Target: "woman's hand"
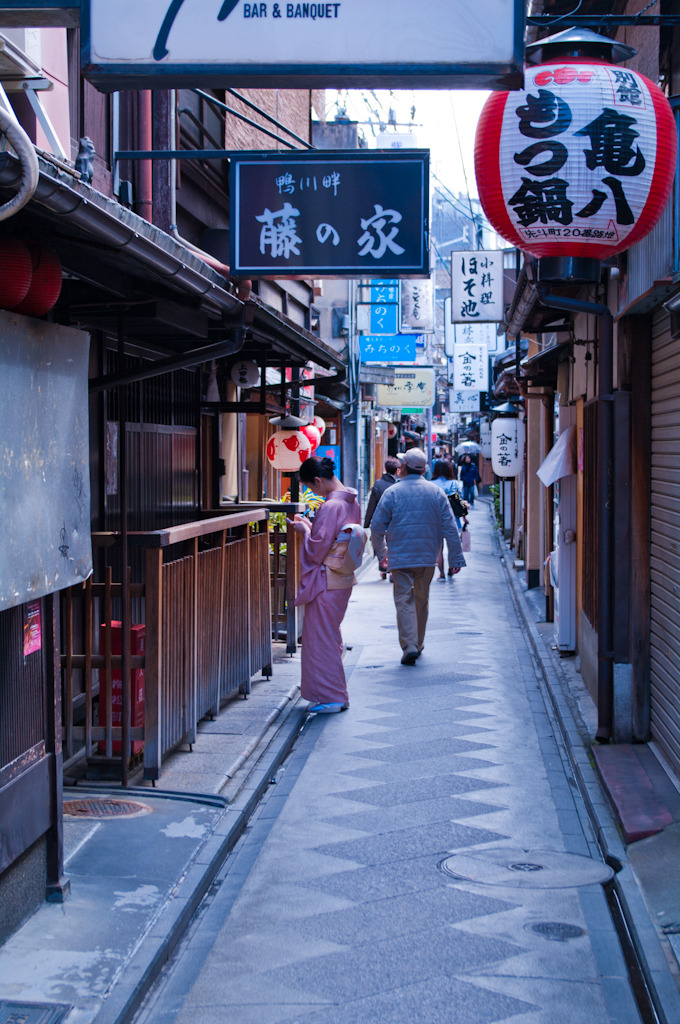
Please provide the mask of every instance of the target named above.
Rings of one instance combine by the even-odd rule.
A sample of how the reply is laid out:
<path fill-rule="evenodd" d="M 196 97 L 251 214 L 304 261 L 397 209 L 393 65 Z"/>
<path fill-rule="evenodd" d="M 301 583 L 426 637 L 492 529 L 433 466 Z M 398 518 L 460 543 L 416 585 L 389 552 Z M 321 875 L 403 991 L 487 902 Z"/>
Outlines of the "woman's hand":
<path fill-rule="evenodd" d="M 295 514 L 293 520 L 287 518 L 286 522 L 296 530 L 296 532 L 303 533 L 307 533 L 311 531 L 311 525 L 305 517 L 299 514 Z"/>

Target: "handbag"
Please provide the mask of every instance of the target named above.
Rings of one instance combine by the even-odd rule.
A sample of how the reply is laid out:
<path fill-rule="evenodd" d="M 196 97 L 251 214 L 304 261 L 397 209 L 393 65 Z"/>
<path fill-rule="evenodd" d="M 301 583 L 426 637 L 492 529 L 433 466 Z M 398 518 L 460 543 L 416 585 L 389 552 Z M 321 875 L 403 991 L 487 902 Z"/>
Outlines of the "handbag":
<path fill-rule="evenodd" d="M 461 547 L 463 552 L 469 552 L 471 549 L 471 540 L 470 531 L 467 523 L 462 529 L 460 538 L 461 540 Z"/>
<path fill-rule="evenodd" d="M 465 517 L 467 514 L 468 509 L 466 504 L 461 497 L 458 491 L 454 491 L 447 496 L 454 516 L 459 519 Z"/>

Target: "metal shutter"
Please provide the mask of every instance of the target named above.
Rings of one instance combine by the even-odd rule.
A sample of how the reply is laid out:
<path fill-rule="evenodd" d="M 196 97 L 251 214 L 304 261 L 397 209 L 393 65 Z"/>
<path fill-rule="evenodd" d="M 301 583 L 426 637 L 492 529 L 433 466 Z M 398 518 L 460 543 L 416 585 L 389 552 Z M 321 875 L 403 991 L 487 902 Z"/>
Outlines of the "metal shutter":
<path fill-rule="evenodd" d="M 651 603 L 650 626 L 651 717 L 652 737 L 676 771 L 680 774 L 680 338 L 671 339 L 669 315 L 663 311 L 654 315 L 652 333 L 651 515 Z"/>

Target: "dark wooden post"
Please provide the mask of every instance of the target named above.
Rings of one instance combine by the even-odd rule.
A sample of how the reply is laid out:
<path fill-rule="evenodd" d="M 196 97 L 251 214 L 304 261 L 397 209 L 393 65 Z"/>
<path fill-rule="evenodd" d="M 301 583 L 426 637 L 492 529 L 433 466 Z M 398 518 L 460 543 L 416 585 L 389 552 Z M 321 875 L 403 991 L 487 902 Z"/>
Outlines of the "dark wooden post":
<path fill-rule="evenodd" d="M 52 902 L 62 902 L 69 896 L 70 882 L 63 877 L 63 760 L 61 730 L 62 730 L 59 623 L 59 594 L 49 594 L 44 600 L 43 606 L 45 618 L 44 626 L 45 632 L 44 642 L 46 650 L 45 664 L 46 716 L 46 749 L 50 758 L 50 819 L 52 823 L 46 835 L 46 857 L 47 861 L 46 884 L 46 899 Z"/>

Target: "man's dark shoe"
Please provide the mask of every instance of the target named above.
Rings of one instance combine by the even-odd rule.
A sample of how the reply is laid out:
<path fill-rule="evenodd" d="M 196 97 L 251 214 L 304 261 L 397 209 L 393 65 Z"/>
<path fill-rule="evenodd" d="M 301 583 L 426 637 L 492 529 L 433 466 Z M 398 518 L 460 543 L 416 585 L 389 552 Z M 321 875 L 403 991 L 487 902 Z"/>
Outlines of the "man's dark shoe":
<path fill-rule="evenodd" d="M 403 655 L 401 659 L 401 665 L 414 665 L 420 653 L 416 651 L 406 651 Z"/>
<path fill-rule="evenodd" d="M 421 648 L 417 650 L 416 655 L 415 654 L 416 659 L 419 658 L 422 653 L 424 648 L 422 646 Z"/>

